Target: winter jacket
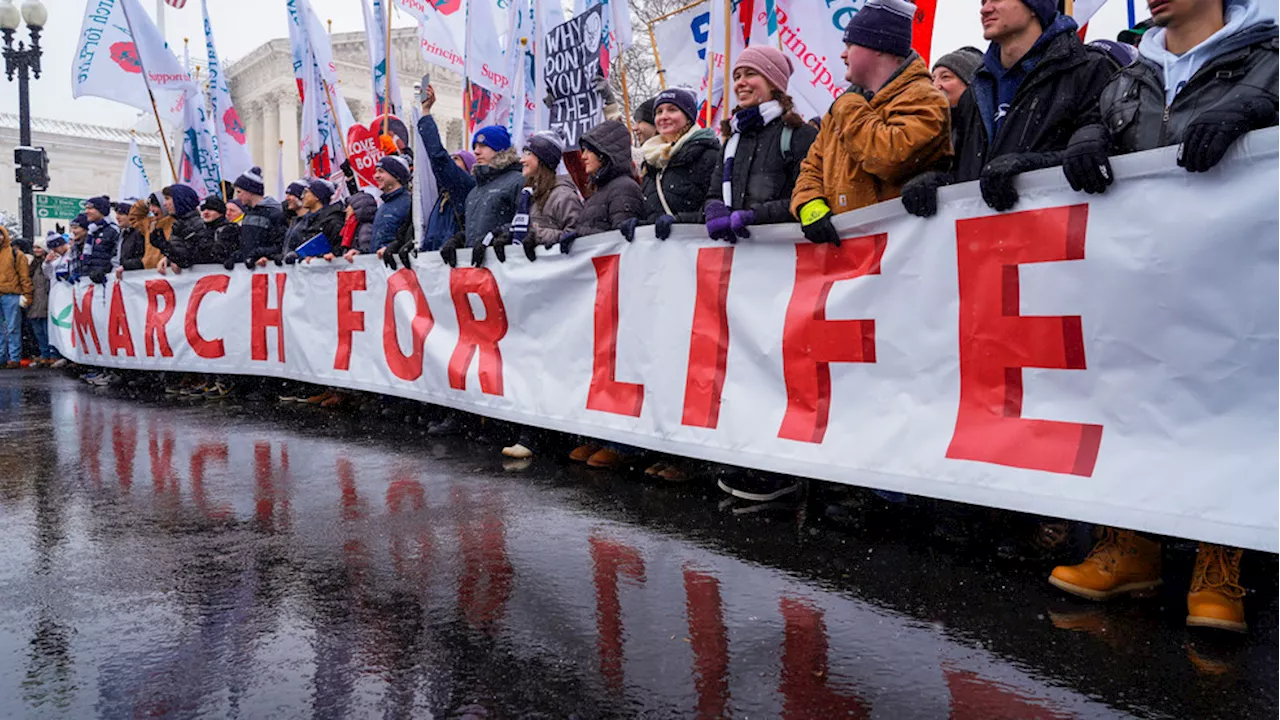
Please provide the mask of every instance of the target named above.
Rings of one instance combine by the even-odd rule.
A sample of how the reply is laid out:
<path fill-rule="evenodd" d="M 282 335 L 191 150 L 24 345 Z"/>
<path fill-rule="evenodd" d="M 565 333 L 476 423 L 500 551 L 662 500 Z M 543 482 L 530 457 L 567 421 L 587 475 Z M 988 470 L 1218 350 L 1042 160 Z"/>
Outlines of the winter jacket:
<path fill-rule="evenodd" d="M 844 93 L 834 101 L 822 124 L 822 128 L 802 165 L 790 206 L 792 213 L 798 217 L 801 207 L 815 199 L 824 198 L 834 214 L 846 212 L 900 196 L 903 183 L 916 175 L 944 164 L 951 155 L 950 111 L 947 97 L 933 86 L 928 67 L 914 50 L 892 77 L 868 99 L 855 88 Z"/>
<path fill-rule="evenodd" d="M 26 297 L 29 304 L 32 300 L 33 286 L 29 273 L 30 267 L 28 258 L 6 237 L 0 235 L 0 295 L 20 295 Z"/>
<path fill-rule="evenodd" d="M 282 245 L 278 254 L 281 258 L 286 253 L 294 251 L 309 238 L 308 214 L 290 216 L 286 214 L 288 222 Z"/>
<path fill-rule="evenodd" d="M 448 240 L 463 229 L 463 221 L 467 196 L 477 183 L 472 175 L 457 166 L 441 142 L 436 122 L 431 115 L 425 115 L 418 120 L 418 131 L 436 181 L 438 195 L 429 215 L 421 251 L 437 251 Z"/>
<path fill-rule="evenodd" d="M 1260 97 L 1277 107 L 1277 63 L 1278 32 L 1276 22 L 1258 17 L 1256 22 L 1240 28 L 1210 49 L 1203 62 L 1166 108 L 1166 80 L 1161 65 L 1153 57 L 1164 53 L 1162 34 L 1144 38 L 1138 61 L 1120 71 L 1103 90 L 1099 104 L 1101 121 L 1105 126 L 1115 153 L 1121 154 L 1181 143 L 1186 128 L 1197 115 L 1218 105 L 1238 102 L 1243 98 Z M 1246 11 L 1241 2 L 1228 3 L 1228 16 Z M 1269 125 L 1276 125 L 1279 119 L 1273 114 Z M 1247 3 L 1256 6 L 1256 0 Z"/>
<path fill-rule="evenodd" d="M 467 247 L 473 248 L 480 244 L 490 232 L 506 231 L 515 213 L 519 194 L 524 184 L 519 161 L 515 160 L 500 167 L 478 164 L 472 168 L 477 185 L 466 196 L 464 226 Z"/>
<path fill-rule="evenodd" d="M 984 166 L 992 159 L 1005 154 L 1033 152 L 1046 153 L 1063 151 L 1075 129 L 1096 121 L 1098 96 L 1115 71 L 1110 61 L 1102 55 L 1086 51 L 1076 33 L 1076 23 L 1069 17 L 1060 14 L 1020 62 L 1025 74 L 1003 119 L 998 133 L 993 132 L 997 106 L 996 80 L 989 66 L 999 62 L 999 47 L 992 43 L 983 64 L 954 110 L 953 121 L 957 128 L 955 154 L 952 173 L 956 183 L 978 179 Z"/>
<path fill-rule="evenodd" d="M 402 224 L 411 223 L 411 196 L 406 187 L 401 187 L 394 191 L 383 195 L 381 204 L 376 211 L 373 223 L 373 234 L 371 251 L 375 252 L 384 247 L 391 246 L 394 251 L 398 245 Z"/>
<path fill-rule="evenodd" d="M 266 257 L 271 258 L 279 255 L 286 229 L 286 222 L 282 207 L 278 201 L 270 197 L 265 197 L 256 205 L 246 210 L 240 224 L 241 228 L 238 251 L 233 259 L 237 261 L 255 260 Z"/>
<path fill-rule="evenodd" d="M 533 201 L 530 216 L 533 236 L 539 244 L 549 247 L 555 245 L 564 233 L 574 228 L 579 219 L 583 204 L 581 196 L 571 177 L 567 175 L 559 175 L 556 179 L 556 183 L 541 206 Z"/>
<path fill-rule="evenodd" d="M 767 224 L 795 222 L 790 210 L 792 194 L 802 166 L 818 134 L 817 130 L 799 120 L 791 132 L 790 150 L 783 154 L 783 136 L 787 120 L 785 116 L 774 120 L 761 128 L 741 131 L 739 143 L 734 157 L 731 182 L 731 209 L 753 209 L 756 213 L 755 224 Z M 722 149 L 716 170 L 706 191 L 706 200 L 723 201 L 724 154 Z"/>
<path fill-rule="evenodd" d="M 304 227 L 301 234 L 302 240 L 299 245 L 304 244 L 319 235 L 324 234 L 329 243 L 331 249 L 338 248 L 341 242 L 341 233 L 345 220 L 345 209 L 341 203 L 332 203 L 315 212 L 309 213 L 302 219 Z"/>
<path fill-rule="evenodd" d="M 670 214 L 680 223 L 704 223 L 702 211 L 705 191 L 719 167 L 720 145 L 718 138 L 710 128 L 690 128 L 690 135 L 668 161 L 663 170 L 645 161 L 643 167 L 643 178 L 641 186 L 645 207 L 640 219 L 643 224 L 652 224 L 659 216 Z M 662 198 L 667 201 L 664 208 Z M 662 192 L 659 196 L 659 182 Z"/>
<path fill-rule="evenodd" d="M 588 145 L 608 163 L 594 174 L 591 181 L 596 190 L 584 203 L 574 230 L 580 236 L 616 230 L 626 219 L 643 217 L 644 211 L 644 197 L 640 187 L 631 174 L 631 137 L 624 123 L 617 120 L 608 120 L 582 134 L 580 144 Z"/>
<path fill-rule="evenodd" d="M 147 240 L 141 231 L 133 227 L 128 227 L 121 232 L 119 259 L 120 266 L 127 271 L 144 269 L 144 258 L 147 248 Z"/>
<path fill-rule="evenodd" d="M 175 219 L 166 255 L 171 262 L 184 269 L 199 264 L 211 264 L 222 263 L 235 255 L 239 245 L 239 226 L 234 225 L 221 218 L 213 223 L 204 223 L 198 213 L 192 213 Z"/>
<path fill-rule="evenodd" d="M 349 244 L 341 240 L 343 253 L 353 248 L 362 254 L 371 252 L 373 232 L 373 222 L 378 206 L 377 201 L 372 195 L 362 192 L 357 192 L 350 197 L 349 206 L 353 208 L 353 212 L 357 225 Z"/>
<path fill-rule="evenodd" d="M 33 289 L 31 303 L 26 310 L 26 318 L 31 319 L 43 319 L 47 317 L 48 311 L 48 297 L 50 286 L 50 278 L 43 271 L 43 259 L 32 258 L 28 266 L 28 273 Z"/>
<path fill-rule="evenodd" d="M 80 268 L 80 275 L 87 275 L 96 272 L 109 273 L 117 266 L 117 253 L 120 237 L 118 226 L 108 218 L 96 223 L 91 223 L 82 253 Z"/>

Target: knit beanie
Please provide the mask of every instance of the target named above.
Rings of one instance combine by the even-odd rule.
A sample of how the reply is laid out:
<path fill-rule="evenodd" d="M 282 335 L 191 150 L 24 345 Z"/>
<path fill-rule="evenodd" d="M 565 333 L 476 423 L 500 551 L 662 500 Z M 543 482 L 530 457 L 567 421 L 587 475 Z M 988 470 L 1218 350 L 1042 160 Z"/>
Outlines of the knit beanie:
<path fill-rule="evenodd" d="M 496 152 L 501 152 L 511 147 L 511 140 L 508 130 L 503 126 L 493 125 L 484 127 L 477 131 L 473 138 L 472 147 L 482 144 Z"/>
<path fill-rule="evenodd" d="M 226 211 L 226 204 L 222 199 L 215 195 L 208 195 L 202 202 L 200 206 L 200 210 L 205 211 L 210 211 L 225 215 Z"/>
<path fill-rule="evenodd" d="M 939 67 L 945 67 L 955 74 L 966 86 L 970 84 L 978 69 L 982 66 L 983 58 L 983 53 L 975 47 L 967 46 L 941 56 L 935 62 L 933 67 L 934 71 Z"/>
<path fill-rule="evenodd" d="M 470 173 L 476 161 L 474 153 L 469 150 L 461 150 L 452 154 L 451 157 L 462 159 L 466 172 Z"/>
<path fill-rule="evenodd" d="M 411 174 L 411 169 L 407 160 L 401 156 L 397 155 L 386 155 L 379 162 L 379 167 L 392 176 L 402 185 L 408 184 Z"/>
<path fill-rule="evenodd" d="M 185 215 L 197 209 L 199 205 L 199 197 L 195 190 L 185 185 L 175 184 L 162 189 L 163 194 L 173 200 L 173 215 L 178 216 Z"/>
<path fill-rule="evenodd" d="M 643 122 L 653 124 L 655 119 L 655 98 L 650 98 L 639 105 L 633 113 L 633 120 L 637 122 Z"/>
<path fill-rule="evenodd" d="M 46 248 L 49 250 L 54 250 L 67 243 L 67 239 L 65 235 L 53 231 L 49 231 L 46 236 L 45 240 Z"/>
<path fill-rule="evenodd" d="M 1043 30 L 1046 29 L 1052 24 L 1058 13 L 1056 0 L 1022 0 L 1032 11 L 1037 17 Z"/>
<path fill-rule="evenodd" d="M 658 94 L 654 99 L 655 117 L 657 108 L 665 104 L 670 104 L 675 106 L 686 115 L 690 123 L 696 122 L 697 116 L 697 98 L 692 91 L 682 88 L 669 88 Z"/>
<path fill-rule="evenodd" d="M 247 171 L 241 174 L 235 181 L 235 187 L 239 188 L 251 194 L 261 196 L 265 195 L 264 183 L 261 168 L 257 166 L 253 166 Z"/>
<path fill-rule="evenodd" d="M 541 164 L 554 172 L 558 167 L 565 149 L 563 141 L 557 132 L 551 131 L 542 131 L 532 134 L 525 146 L 524 150 L 535 155 Z"/>
<path fill-rule="evenodd" d="M 1137 48 L 1128 44 L 1107 39 L 1098 39 L 1089 43 L 1085 48 L 1104 54 L 1116 65 L 1116 70 L 1126 67 L 1137 59 L 1138 55 Z"/>
<path fill-rule="evenodd" d="M 846 26 L 843 39 L 846 45 L 856 45 L 905 58 L 911 54 L 912 26 L 917 7 L 906 0 L 869 0 L 853 17 Z"/>
<path fill-rule="evenodd" d="M 95 209 L 104 216 L 109 215 L 112 210 L 112 206 L 108 197 L 104 196 L 97 196 L 87 200 L 85 204 L 86 209 L 91 208 Z"/>
<path fill-rule="evenodd" d="M 322 178 L 313 178 L 308 182 L 307 189 L 319 200 L 321 204 L 326 206 L 330 204 L 336 191 L 334 184 Z"/>
<path fill-rule="evenodd" d="M 87 229 L 89 225 L 89 221 L 87 217 L 83 212 L 74 217 L 70 222 L 71 226 L 79 227 L 83 229 Z"/>
<path fill-rule="evenodd" d="M 740 67 L 750 68 L 754 70 L 765 78 L 774 88 L 785 93 L 788 87 L 789 79 L 793 71 L 792 61 L 779 50 L 771 46 L 749 46 L 739 55 L 734 64 L 734 70 Z"/>
<path fill-rule="evenodd" d="M 130 212 L 133 203 L 127 201 L 123 202 L 115 203 L 114 210 L 117 215 L 122 215 L 127 216 Z"/>
<path fill-rule="evenodd" d="M 307 188 L 306 180 L 302 179 L 298 179 L 288 184 L 285 191 L 285 195 L 294 197 L 300 199 L 303 193 Z"/>

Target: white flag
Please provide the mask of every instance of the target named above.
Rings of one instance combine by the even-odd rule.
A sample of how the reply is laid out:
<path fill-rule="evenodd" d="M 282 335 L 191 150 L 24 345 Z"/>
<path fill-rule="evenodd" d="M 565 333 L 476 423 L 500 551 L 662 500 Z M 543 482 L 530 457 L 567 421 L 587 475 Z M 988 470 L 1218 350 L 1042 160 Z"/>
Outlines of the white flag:
<path fill-rule="evenodd" d="M 301 149 L 307 162 L 312 164 L 313 173 L 323 175 L 332 174 L 346 157 L 343 133 L 354 125 L 355 121 L 337 84 L 336 71 L 327 32 L 307 0 L 287 0 L 289 31 L 295 78 L 298 85 L 302 108 Z M 338 119 L 333 117 L 334 109 L 338 114 Z"/>
<path fill-rule="evenodd" d="M 462 0 L 391 0 L 400 8 L 418 21 L 421 53 L 425 61 L 461 74 L 465 73 L 466 8 Z"/>
<path fill-rule="evenodd" d="M 206 109 L 203 95 L 197 90 L 188 97 L 184 110 L 184 120 L 182 130 L 182 148 L 178 182 L 193 188 L 201 199 L 210 194 L 220 195 L 220 175 L 215 137 Z"/>
<path fill-rule="evenodd" d="M 1106 0 L 1075 0 L 1072 9 L 1071 15 L 1079 27 L 1084 27 L 1090 20 L 1095 13 L 1105 4 Z"/>
<path fill-rule="evenodd" d="M 227 81 L 217 54 L 207 6 L 207 0 L 202 0 L 208 66 L 210 110 L 212 114 L 210 119 L 214 129 L 221 178 L 232 181 L 254 165 L 247 143 L 245 129 L 232 102 Z"/>
<path fill-rule="evenodd" d="M 145 170 L 135 137 L 131 137 L 129 151 L 122 174 L 118 197 L 123 201 L 129 201 L 140 200 L 149 198 L 151 191 L 149 180 Z"/>
<path fill-rule="evenodd" d="M 372 0 L 372 7 L 367 0 L 361 0 L 367 39 L 367 44 L 372 76 L 374 107 L 377 114 L 389 113 L 393 115 L 398 115 L 402 106 L 400 99 L 400 90 L 394 66 L 394 59 L 386 42 L 387 34 L 386 16 L 382 0 Z M 388 83 L 388 73 L 390 73 L 390 98 L 386 98 Z"/>
<path fill-rule="evenodd" d="M 276 181 L 275 198 L 283 203 L 286 188 L 286 184 L 284 170 L 284 148 L 283 141 L 281 141 L 278 148 Z"/>
<path fill-rule="evenodd" d="M 505 34 L 506 24 L 500 24 L 496 0 L 471 0 L 467 16 L 467 29 L 468 37 L 466 63 L 466 79 L 505 98 L 513 92 L 513 79 L 507 72 L 507 65 L 504 54 L 502 39 Z"/>
<path fill-rule="evenodd" d="M 95 96 L 122 103 L 150 113 L 152 107 L 147 85 L 153 93 L 161 120 L 177 126 L 181 123 L 185 93 L 195 88 L 195 84 L 171 51 L 148 15 L 135 0 L 97 0 L 87 5 L 72 65 L 72 97 Z"/>
<path fill-rule="evenodd" d="M 414 130 L 411 134 L 415 161 L 413 171 L 413 190 L 417 201 L 413 204 L 415 236 L 415 244 L 421 248 L 425 226 L 438 196 L 438 188 L 425 147 L 418 133 Z M 420 109 L 414 105 L 411 109 L 412 128 L 416 128 L 421 114 Z"/>

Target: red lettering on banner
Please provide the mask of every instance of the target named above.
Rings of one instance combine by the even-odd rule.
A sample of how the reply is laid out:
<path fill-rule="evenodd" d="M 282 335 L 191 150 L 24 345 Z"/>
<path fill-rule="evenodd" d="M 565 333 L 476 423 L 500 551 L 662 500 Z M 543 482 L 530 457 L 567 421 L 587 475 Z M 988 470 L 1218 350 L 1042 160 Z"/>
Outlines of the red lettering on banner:
<path fill-rule="evenodd" d="M 1019 694 L 1012 692 L 1000 681 L 983 679 L 971 671 L 955 669 L 944 664 L 943 669 L 951 696 L 949 720 L 985 720 L 989 718 L 1024 718 L 1030 720 L 1067 720 L 1077 716 L 1073 713 L 1055 711 L 1038 702 L 1030 700 Z"/>
<path fill-rule="evenodd" d="M 826 305 L 829 293 L 836 282 L 880 273 L 880 264 L 887 241 L 886 233 L 843 240 L 842 246 L 810 244 L 796 245 L 796 280 L 785 318 L 782 355 L 788 405 L 778 434 L 780 438 L 819 444 L 823 442 L 829 418 L 831 397 L 830 362 L 875 363 L 875 321 L 870 319 L 848 320 L 826 320 Z"/>
<path fill-rule="evenodd" d="M 479 379 L 482 392 L 491 395 L 502 396 L 504 391 L 502 358 L 498 343 L 509 329 L 504 305 L 495 279 L 490 271 L 484 268 L 464 268 L 450 272 L 450 291 L 458 322 L 459 338 L 448 367 L 448 375 L 451 388 L 465 391 L 467 372 L 475 355 L 479 352 Z M 484 320 L 477 319 L 469 301 L 471 293 L 481 298 L 485 313 Z"/>
<path fill-rule="evenodd" d="M 337 323 L 338 347 L 335 355 L 334 370 L 349 370 L 352 350 L 354 332 L 364 332 L 364 313 L 353 309 L 353 292 L 367 290 L 365 270 L 339 272 L 337 276 Z"/>
<path fill-rule="evenodd" d="M 729 329 L 727 309 L 727 299 L 734 249 L 730 246 L 699 249 L 696 269 L 697 287 L 684 399 L 682 425 L 716 429 L 726 374 L 729 343 Z"/>
<path fill-rule="evenodd" d="M 851 690 L 841 693 L 829 686 L 828 651 L 828 640 L 823 612 L 800 598 L 782 597 L 779 604 L 784 620 L 784 636 L 781 673 L 779 690 L 783 698 L 783 718 L 801 720 L 812 718 L 870 718 L 870 711 L 864 700 Z"/>
<path fill-rule="evenodd" d="M 161 357 L 173 357 L 173 352 L 167 337 L 166 326 L 176 310 L 176 298 L 172 285 L 165 279 L 146 280 L 147 306 L 144 329 L 144 347 L 147 357 L 155 357 L 157 346 Z M 159 310 L 159 299 L 164 299 L 164 310 Z"/>
<path fill-rule="evenodd" d="M 98 335 L 92 318 L 92 301 L 95 285 L 90 283 L 80 303 L 74 303 L 74 288 L 73 292 L 73 323 L 72 342 L 73 348 L 77 346 L 77 337 L 79 347 L 87 354 L 88 349 L 85 337 L 85 330 L 87 329 L 93 341 L 96 353 L 101 356 L 101 349 Z"/>
<path fill-rule="evenodd" d="M 593 577 L 597 602 L 597 637 L 601 676 L 611 691 L 618 692 L 623 688 L 623 632 L 618 581 L 619 573 L 638 583 L 645 582 L 644 563 L 639 551 L 621 543 L 599 537 L 593 534 L 589 538 L 589 546 L 593 564 Z"/>
<path fill-rule="evenodd" d="M 956 223 L 959 280 L 960 398 L 955 429 L 946 457 L 1089 477 L 1094 469 L 1104 428 L 1099 425 L 1022 418 L 1022 368 L 1086 369 L 1086 362 L 1080 316 L 1032 317 L 1020 315 L 1018 268 L 1019 264 L 1083 259 L 1088 206 L 1083 204 L 963 220 Z"/>
<path fill-rule="evenodd" d="M 123 297 L 122 287 L 121 283 L 114 283 L 109 311 L 108 326 L 108 336 L 109 352 L 114 358 L 122 349 L 127 357 L 135 357 L 135 353 L 125 305 Z"/>
<path fill-rule="evenodd" d="M 418 380 L 423 371 L 425 340 L 434 325 L 434 319 L 415 272 L 408 268 L 402 268 L 388 277 L 383 328 L 383 348 L 388 367 L 398 378 L 408 381 Z M 411 325 L 411 353 L 406 356 L 401 352 L 394 303 L 396 295 L 401 291 L 411 293 L 415 303 L 415 313 Z"/>
<path fill-rule="evenodd" d="M 697 694 L 697 718 L 725 718 L 728 696 L 728 639 L 723 617 L 723 607 L 718 579 L 711 575 L 685 567 L 683 571 L 691 645 L 694 655 L 695 687 Z"/>
<path fill-rule="evenodd" d="M 285 364 L 285 337 L 282 311 L 287 275 L 280 273 L 273 275 L 253 275 L 251 287 L 251 359 L 255 361 L 268 361 L 266 334 L 267 327 L 274 327 L 277 335 L 277 361 Z M 268 308 L 269 277 L 275 277 L 277 305 L 274 309 Z"/>
<path fill-rule="evenodd" d="M 229 275 L 209 275 L 197 280 L 191 292 L 184 321 L 184 329 L 188 343 L 197 356 L 207 359 L 216 359 L 225 356 L 224 342 L 220 339 L 207 340 L 199 333 L 198 322 L 199 310 L 206 295 L 213 292 L 226 293 L 230 282 Z"/>
<path fill-rule="evenodd" d="M 616 362 L 619 319 L 619 254 L 592 258 L 597 277 L 597 285 L 594 311 L 593 372 L 586 405 L 587 409 L 637 417 L 641 414 L 644 395 L 644 384 L 620 382 L 616 381 Z"/>

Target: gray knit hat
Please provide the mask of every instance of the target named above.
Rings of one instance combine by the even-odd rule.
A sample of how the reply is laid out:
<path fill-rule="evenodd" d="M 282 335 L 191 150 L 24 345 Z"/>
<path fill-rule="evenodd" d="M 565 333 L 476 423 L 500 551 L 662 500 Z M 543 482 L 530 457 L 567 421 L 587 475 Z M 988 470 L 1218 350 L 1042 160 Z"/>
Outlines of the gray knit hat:
<path fill-rule="evenodd" d="M 983 63 L 983 52 L 971 46 L 966 46 L 941 56 L 935 62 L 933 67 L 934 71 L 939 67 L 944 67 L 950 70 L 968 87 L 974 76 Z"/>

